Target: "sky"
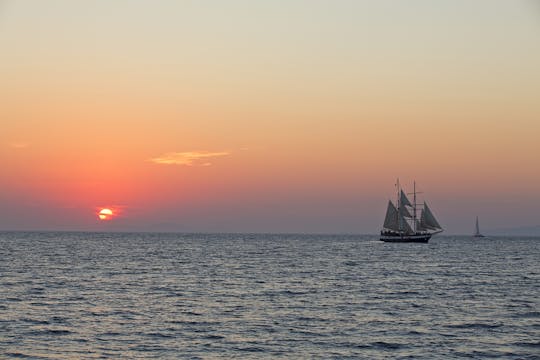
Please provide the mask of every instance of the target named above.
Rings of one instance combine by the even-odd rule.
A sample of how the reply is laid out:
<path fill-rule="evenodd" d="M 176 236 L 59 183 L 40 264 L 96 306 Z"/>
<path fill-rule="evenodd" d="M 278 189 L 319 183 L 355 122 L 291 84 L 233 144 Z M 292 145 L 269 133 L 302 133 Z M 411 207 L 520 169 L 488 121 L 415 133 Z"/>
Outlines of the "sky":
<path fill-rule="evenodd" d="M 530 0 L 367 1 L 327 0 L 247 1 L 3 0 L 0 5 L 0 230 L 33 230 L 355 233 L 377 233 L 381 228 L 388 199 L 394 198 L 396 178 L 410 192 L 414 181 L 448 235 L 473 233 L 476 215 L 484 229 L 540 226 L 540 3 Z M 103 208 L 112 209 L 115 215 L 103 221 L 96 214 Z"/>

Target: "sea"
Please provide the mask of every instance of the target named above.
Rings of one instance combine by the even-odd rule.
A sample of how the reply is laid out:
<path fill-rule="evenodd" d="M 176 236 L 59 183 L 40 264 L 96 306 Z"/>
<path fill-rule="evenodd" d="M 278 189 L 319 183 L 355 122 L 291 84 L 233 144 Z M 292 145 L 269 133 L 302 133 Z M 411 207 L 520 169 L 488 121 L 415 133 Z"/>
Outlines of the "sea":
<path fill-rule="evenodd" d="M 492 237 L 477 239 L 467 236 L 436 236 L 427 244 L 383 243 L 374 235 L 242 234 L 110 233 L 73 232 L 0 232 L 0 359 L 330 359 L 540 359 L 540 237 Z"/>

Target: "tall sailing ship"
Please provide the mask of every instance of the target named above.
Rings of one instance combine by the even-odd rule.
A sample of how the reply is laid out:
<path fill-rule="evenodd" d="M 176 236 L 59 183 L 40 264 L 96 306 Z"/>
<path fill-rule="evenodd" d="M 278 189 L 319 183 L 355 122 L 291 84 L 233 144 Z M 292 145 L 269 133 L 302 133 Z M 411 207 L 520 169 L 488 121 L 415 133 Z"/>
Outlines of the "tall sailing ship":
<path fill-rule="evenodd" d="M 443 231 L 443 230 L 425 201 L 421 204 L 417 204 L 417 197 L 416 184 L 413 185 L 413 192 L 408 194 L 413 196 L 413 202 L 411 203 L 406 194 L 400 187 L 398 179 L 396 184 L 397 190 L 397 206 L 390 200 L 389 200 L 383 227 L 381 233 L 380 240 L 386 242 L 410 242 L 427 243 L 432 236 Z M 420 217 L 416 217 L 419 210 L 420 212 Z"/>

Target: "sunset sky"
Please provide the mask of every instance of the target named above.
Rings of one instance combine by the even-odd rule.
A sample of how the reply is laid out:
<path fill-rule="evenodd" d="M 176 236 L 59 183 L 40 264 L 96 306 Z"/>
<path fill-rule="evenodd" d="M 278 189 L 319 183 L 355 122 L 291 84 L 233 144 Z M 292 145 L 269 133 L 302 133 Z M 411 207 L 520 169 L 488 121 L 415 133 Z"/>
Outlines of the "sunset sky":
<path fill-rule="evenodd" d="M 381 227 L 388 198 L 393 198 L 396 177 L 410 191 L 414 180 L 448 234 L 472 233 L 477 214 L 484 229 L 540 225 L 540 3 L 532 0 L 367 1 L 311 0 L 262 1 L 104 1 L 32 1 L 0 1 L 0 230 L 41 230 L 376 233 Z M 112 209 L 115 217 L 100 221 L 97 213 L 104 208 Z"/>

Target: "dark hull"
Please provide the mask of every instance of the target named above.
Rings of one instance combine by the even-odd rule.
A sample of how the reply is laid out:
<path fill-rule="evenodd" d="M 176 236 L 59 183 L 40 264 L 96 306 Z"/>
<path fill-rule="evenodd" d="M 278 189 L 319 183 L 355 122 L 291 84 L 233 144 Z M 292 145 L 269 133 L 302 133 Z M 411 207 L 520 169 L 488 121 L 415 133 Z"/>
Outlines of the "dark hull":
<path fill-rule="evenodd" d="M 381 232 L 380 240 L 384 242 L 405 243 L 428 243 L 433 234 L 421 234 L 419 233 L 411 235 L 392 233 Z"/>

